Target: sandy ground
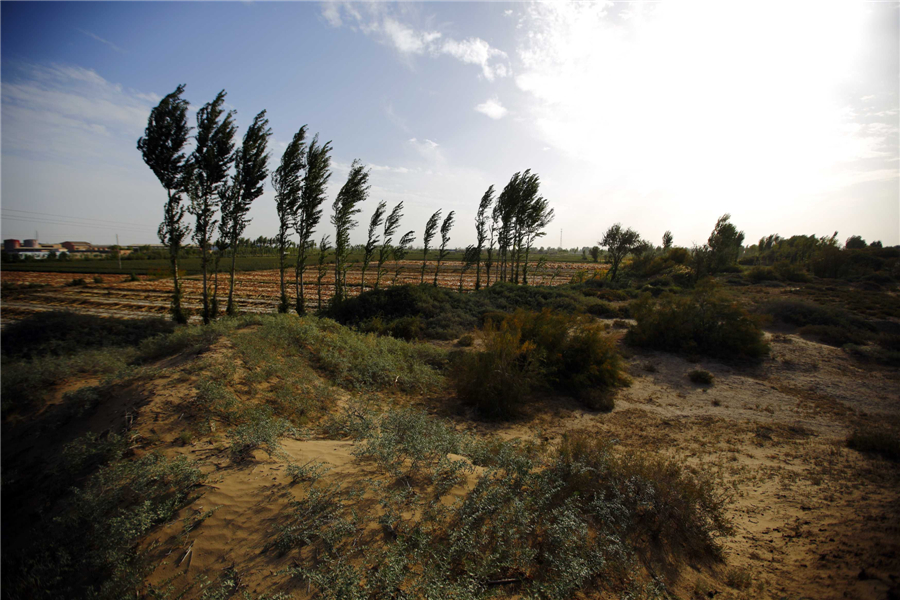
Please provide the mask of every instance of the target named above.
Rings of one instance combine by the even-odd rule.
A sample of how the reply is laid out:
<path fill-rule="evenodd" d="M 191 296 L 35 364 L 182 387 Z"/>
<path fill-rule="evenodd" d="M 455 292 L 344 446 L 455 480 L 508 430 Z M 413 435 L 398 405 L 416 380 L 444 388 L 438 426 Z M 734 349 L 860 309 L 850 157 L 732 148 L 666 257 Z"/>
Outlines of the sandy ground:
<path fill-rule="evenodd" d="M 852 427 L 900 421 L 900 374 L 895 370 L 864 369 L 841 350 L 783 333 L 769 334 L 773 356 L 758 367 L 735 366 L 704 359 L 698 364 L 664 353 L 637 354 L 629 359 L 633 385 L 619 393 L 612 413 L 589 412 L 570 400 L 550 399 L 530 407 L 528 416 L 508 425 L 485 424 L 467 420 L 459 410 L 437 410 L 470 430 L 510 437 L 538 436 L 552 443 L 568 430 L 585 429 L 615 440 L 625 450 L 660 452 L 717 475 L 733 498 L 728 510 L 736 533 L 723 541 L 726 562 L 714 565 L 686 565 L 669 579 L 669 589 L 680 598 L 841 599 L 891 600 L 900 597 L 900 465 L 848 450 L 843 443 Z M 102 408 L 88 426 L 97 432 L 130 424 L 137 453 L 161 448 L 167 455 L 186 455 L 198 461 L 209 478 L 205 491 L 170 524 L 155 531 L 145 542 L 158 566 L 147 582 L 154 587 L 177 586 L 200 574 L 213 581 L 229 568 L 240 574 L 241 589 L 251 593 L 287 592 L 296 598 L 307 598 L 309 590 L 286 573 L 292 560 L 267 550 L 276 527 L 305 484 L 293 484 L 286 471 L 287 460 L 303 465 L 316 460 L 331 468 L 322 479 L 365 489 L 371 484 L 372 467 L 353 456 L 354 442 L 328 439 L 282 440 L 286 456 L 273 457 L 260 450 L 241 464 L 230 460 L 223 435 L 195 440 L 183 437 L 185 415 L 196 397 L 197 361 L 184 357 L 165 360 L 159 377 L 123 391 L 124 403 Z M 704 368 L 716 376 L 712 386 L 692 384 L 685 375 L 694 368 Z M 220 343 L 204 361 L 230 360 L 229 345 Z M 408 399 L 434 411 L 437 400 Z M 451 490 L 451 496 L 462 496 L 466 485 Z"/>

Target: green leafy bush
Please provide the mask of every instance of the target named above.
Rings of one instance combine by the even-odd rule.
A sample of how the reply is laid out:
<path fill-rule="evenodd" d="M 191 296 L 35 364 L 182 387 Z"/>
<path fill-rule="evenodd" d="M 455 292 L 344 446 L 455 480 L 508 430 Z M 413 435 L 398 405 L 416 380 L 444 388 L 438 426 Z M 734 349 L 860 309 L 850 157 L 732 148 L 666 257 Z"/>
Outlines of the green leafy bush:
<path fill-rule="evenodd" d="M 701 283 L 692 295 L 683 297 L 666 294 L 655 301 L 647 294 L 632 305 L 632 314 L 637 322 L 627 333 L 625 339 L 631 345 L 653 349 L 736 359 L 759 359 L 768 354 L 769 350 L 757 318 L 750 314 L 710 283 Z"/>
<path fill-rule="evenodd" d="M 462 347 L 471 347 L 474 345 L 475 339 L 472 334 L 465 334 L 461 336 L 457 342 L 458 345 Z"/>
<path fill-rule="evenodd" d="M 490 319 L 482 330 L 483 351 L 461 353 L 454 362 L 451 374 L 458 398 L 476 408 L 481 415 L 492 418 L 507 418 L 515 413 L 539 377 L 539 368 L 532 344 L 523 343 L 521 331 L 505 320 L 497 325 Z"/>
<path fill-rule="evenodd" d="M 569 434 L 556 451 L 520 442 L 478 440 L 422 413 L 398 411 L 378 424 L 371 450 L 376 465 L 392 476 L 407 475 L 406 485 L 375 482 L 381 490 L 383 514 L 377 518 L 385 534 L 382 546 L 361 548 L 355 541 L 368 523 L 354 519 L 353 490 L 344 491 L 334 485 L 310 488 L 307 496 L 297 502 L 278 539 L 284 552 L 310 545 L 321 559 L 313 564 L 298 562 L 291 573 L 315 586 L 322 598 L 381 598 L 402 590 L 407 597 L 446 597 L 476 599 L 508 595 L 526 598 L 573 598 L 586 591 L 622 593 L 621 581 L 639 570 L 638 565 L 658 566 L 674 555 L 701 559 L 719 556 L 718 537 L 731 531 L 723 509 L 728 498 L 718 492 L 714 480 L 673 461 L 646 456 L 620 456 L 594 434 Z M 417 472 L 437 473 L 448 454 L 460 454 L 479 466 L 473 487 L 455 504 L 435 503 L 431 485 L 411 485 L 406 469 L 412 459 L 418 462 Z"/>
<path fill-rule="evenodd" d="M 138 542 L 155 526 L 171 519 L 185 503 L 191 490 L 205 478 L 195 465 L 183 457 L 171 460 L 155 454 L 149 454 L 134 460 L 116 460 L 100 468 L 62 501 L 50 519 L 32 536 L 33 542 L 13 556 L 4 553 L 4 594 L 14 598 L 82 598 L 113 599 L 132 597 L 152 568 L 137 547 Z M 85 452 L 79 451 L 78 463 L 84 464 Z"/>
<path fill-rule="evenodd" d="M 879 455 L 889 460 L 896 462 L 900 461 L 900 434 L 895 430 L 884 428 L 861 429 L 857 427 L 848 437 L 846 443 L 849 448 L 862 452 Z"/>
<path fill-rule="evenodd" d="M 688 379 L 692 382 L 697 384 L 710 385 L 714 383 L 714 376 L 708 371 L 701 369 L 694 369 L 688 372 Z"/>
<path fill-rule="evenodd" d="M 566 392 L 580 398 L 593 408 L 611 409 L 612 389 L 627 383 L 622 360 L 612 339 L 604 334 L 601 326 L 579 318 L 545 309 L 539 313 L 520 310 L 509 316 L 498 326 L 489 320 L 483 330 L 484 350 L 477 353 L 466 353 L 457 359 L 453 373 L 459 398 L 475 406 L 483 415 L 500 418 L 511 416 L 532 388 L 542 386 Z"/>
<path fill-rule="evenodd" d="M 2 331 L 2 352 L 6 357 L 27 358 L 48 355 L 68 355 L 95 348 L 132 346 L 154 336 L 171 333 L 175 328 L 173 323 L 158 318 L 144 319 L 128 319 L 106 318 L 64 311 L 52 311 L 33 315 L 7 325 Z"/>
<path fill-rule="evenodd" d="M 508 313 L 517 309 L 540 310 L 546 306 L 562 312 L 582 312 L 589 301 L 581 292 L 583 286 L 562 286 L 550 287 L 524 286 L 498 282 L 489 287 L 470 293 L 460 293 L 428 285 L 404 285 L 366 291 L 329 308 L 325 314 L 341 323 L 374 331 L 373 320 L 380 319 L 379 331 L 396 337 L 440 339 L 451 340 L 482 324 L 484 313 Z M 412 336 L 406 323 L 399 320 L 410 318 L 417 319 Z"/>
<path fill-rule="evenodd" d="M 35 405 L 45 395 L 50 388 L 77 374 L 110 375 L 121 371 L 126 368 L 128 353 L 117 350 L 109 349 L 88 351 L 70 356 L 48 356 L 30 359 L 4 361 L 0 381 L 0 396 L 2 396 L 2 408 L 4 412 Z"/>
<path fill-rule="evenodd" d="M 228 437 L 231 443 L 230 448 L 233 460 L 240 461 L 247 459 L 252 451 L 258 449 L 263 449 L 271 456 L 280 453 L 281 449 L 279 438 L 285 435 L 297 436 L 298 432 L 286 420 L 273 416 L 271 408 L 263 405 L 246 412 L 243 416 L 243 423 L 228 431 Z"/>

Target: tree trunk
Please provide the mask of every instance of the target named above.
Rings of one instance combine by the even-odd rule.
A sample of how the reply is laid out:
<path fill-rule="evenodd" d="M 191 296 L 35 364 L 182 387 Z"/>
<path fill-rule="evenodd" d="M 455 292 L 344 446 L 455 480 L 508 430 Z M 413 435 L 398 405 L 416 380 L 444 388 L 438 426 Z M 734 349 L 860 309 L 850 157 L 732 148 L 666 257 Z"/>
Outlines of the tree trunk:
<path fill-rule="evenodd" d="M 183 312 L 181 304 L 181 290 L 178 277 L 178 268 L 177 249 L 170 248 L 170 253 L 173 272 L 173 277 L 174 289 L 171 308 L 172 312 L 172 319 L 177 323 L 182 324 L 187 323 L 187 319 Z"/>
<path fill-rule="evenodd" d="M 305 304 L 303 278 L 303 271 L 305 267 L 306 257 L 306 250 L 298 247 L 298 252 L 297 263 L 295 269 L 295 291 L 296 299 L 295 310 L 299 316 L 303 316 L 305 313 Z"/>
<path fill-rule="evenodd" d="M 232 251 L 232 257 L 230 273 L 229 292 L 228 301 L 226 311 L 228 315 L 233 316 L 237 314 L 237 310 L 233 300 L 235 274 L 236 258 L 236 245 Z"/>
<path fill-rule="evenodd" d="M 523 274 L 523 285 L 528 285 L 527 274 L 527 270 L 529 258 L 529 246 L 526 246 L 524 261 Z"/>
<path fill-rule="evenodd" d="M 304 255 L 303 260 L 303 264 L 299 268 L 299 283 L 298 306 L 302 313 L 298 314 L 305 314 L 305 292 L 304 275 L 306 258 Z M 300 259 L 298 258 L 298 264 Z"/>
<path fill-rule="evenodd" d="M 210 324 L 208 288 L 208 260 L 206 243 L 201 246 L 202 287 L 202 318 L 204 324 Z"/>
<path fill-rule="evenodd" d="M 480 284 L 481 262 L 481 250 L 479 247 L 476 262 L 476 276 L 475 289 L 476 291 L 480 289 Z"/>
<path fill-rule="evenodd" d="M 286 313 L 288 309 L 288 301 L 285 284 L 285 248 L 283 242 L 278 249 L 280 249 L 279 258 L 280 286 L 280 302 L 278 308 L 278 313 Z"/>

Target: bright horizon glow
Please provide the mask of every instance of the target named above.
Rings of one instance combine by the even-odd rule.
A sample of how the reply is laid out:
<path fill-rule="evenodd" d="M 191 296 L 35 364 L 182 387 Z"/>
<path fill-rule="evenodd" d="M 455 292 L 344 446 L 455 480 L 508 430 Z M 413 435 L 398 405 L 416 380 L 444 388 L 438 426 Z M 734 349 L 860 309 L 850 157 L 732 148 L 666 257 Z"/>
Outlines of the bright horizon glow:
<path fill-rule="evenodd" d="M 194 111 L 224 87 L 243 131 L 254 114 L 266 107 L 273 125 L 270 171 L 300 123 L 334 142 L 334 172 L 323 218 L 355 157 L 371 168 L 372 192 L 351 241 L 360 243 L 368 216 L 379 200 L 407 206 L 401 229 L 421 232 L 428 215 L 439 208 L 458 211 L 451 244 L 462 247 L 474 240 L 474 213 L 482 193 L 491 183 L 500 191 L 514 172 L 530 168 L 542 177 L 541 191 L 558 215 L 537 246 L 558 245 L 561 228 L 565 247 L 593 246 L 608 226 L 619 221 L 657 245 L 664 230 L 672 230 L 677 246 L 704 243 L 718 216 L 728 212 L 750 245 L 768 233 L 854 236 L 900 245 L 900 118 L 899 3 L 789 1 L 778 5 L 674 0 L 657 3 L 433 3 L 215 4 L 208 33 L 190 26 L 200 5 L 67 3 L 63 5 L 2 5 L 2 237 L 30 238 L 38 228 L 43 242 L 81 239 L 112 244 L 117 225 L 122 243 L 154 243 L 165 194 L 134 148 L 152 105 L 181 82 Z M 276 218 L 272 191 L 269 186 L 253 207 L 246 237 L 274 236 Z M 63 226 L 25 211 L 78 216 L 95 227 Z"/>

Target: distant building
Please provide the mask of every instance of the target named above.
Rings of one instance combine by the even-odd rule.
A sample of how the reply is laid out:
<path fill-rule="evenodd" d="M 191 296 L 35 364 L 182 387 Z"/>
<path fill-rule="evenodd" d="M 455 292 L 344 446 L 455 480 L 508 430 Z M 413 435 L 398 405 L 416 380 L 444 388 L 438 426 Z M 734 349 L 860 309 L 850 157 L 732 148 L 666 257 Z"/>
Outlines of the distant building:
<path fill-rule="evenodd" d="M 22 245 L 25 248 L 39 248 L 39 241 L 36 239 L 25 239 Z"/>
<path fill-rule="evenodd" d="M 5 239 L 4 242 L 4 251 L 9 252 L 13 252 L 20 248 L 21 244 L 20 240 L 16 239 Z"/>
<path fill-rule="evenodd" d="M 81 251 L 90 251 L 93 247 L 91 243 L 82 241 L 66 241 L 61 244 L 70 252 Z"/>

